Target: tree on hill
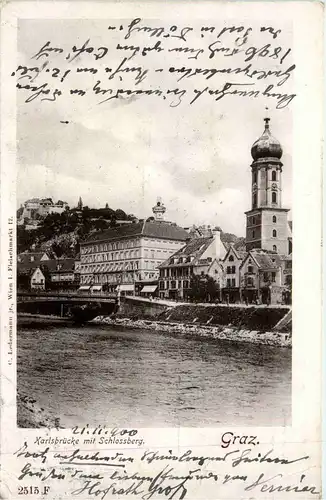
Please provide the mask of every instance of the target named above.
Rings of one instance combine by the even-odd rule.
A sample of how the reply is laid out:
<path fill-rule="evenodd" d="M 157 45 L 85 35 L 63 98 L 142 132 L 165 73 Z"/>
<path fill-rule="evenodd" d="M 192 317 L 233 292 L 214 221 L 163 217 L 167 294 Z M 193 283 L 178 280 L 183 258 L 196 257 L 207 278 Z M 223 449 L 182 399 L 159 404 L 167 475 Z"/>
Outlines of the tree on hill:
<path fill-rule="evenodd" d="M 52 251 L 56 256 L 58 258 L 62 257 L 64 253 L 64 249 L 63 249 L 62 245 L 61 245 L 57 242 L 53 242 L 51 246 L 51 249 Z"/>
<path fill-rule="evenodd" d="M 20 219 L 21 215 L 22 216 L 24 209 L 24 207 L 22 206 L 17 210 L 16 215 L 17 213 L 17 220 Z"/>
<path fill-rule="evenodd" d="M 102 217 L 95 221 L 94 222 L 94 226 L 96 230 L 101 231 L 102 231 L 108 228 L 110 224 L 108 221 L 107 221 Z"/>
<path fill-rule="evenodd" d="M 117 218 L 115 214 L 113 214 L 110 221 L 110 227 L 114 227 L 117 226 Z"/>
<path fill-rule="evenodd" d="M 17 226 L 17 253 L 21 253 L 27 250 L 29 250 L 36 241 L 36 231 L 27 231 L 24 226 Z"/>
<path fill-rule="evenodd" d="M 245 238 L 243 237 L 239 237 L 235 235 L 232 233 L 226 233 L 222 232 L 221 234 L 221 238 L 222 242 L 230 244 L 233 243 L 236 249 L 239 249 L 245 246 Z"/>
<path fill-rule="evenodd" d="M 119 220 L 125 220 L 127 219 L 127 215 L 126 214 L 123 210 L 119 209 L 118 208 L 115 212 L 116 218 Z"/>

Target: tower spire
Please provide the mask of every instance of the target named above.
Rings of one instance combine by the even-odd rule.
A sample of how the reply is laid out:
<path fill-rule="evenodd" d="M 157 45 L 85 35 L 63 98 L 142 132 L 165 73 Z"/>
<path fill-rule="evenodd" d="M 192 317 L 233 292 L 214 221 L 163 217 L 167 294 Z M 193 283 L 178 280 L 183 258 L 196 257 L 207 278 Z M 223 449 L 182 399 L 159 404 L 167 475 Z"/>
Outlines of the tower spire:
<path fill-rule="evenodd" d="M 264 120 L 265 122 L 265 130 L 269 130 L 269 124 L 270 120 L 269 113 L 268 114 L 269 109 L 270 108 L 266 107 L 265 108 L 266 111 Z"/>

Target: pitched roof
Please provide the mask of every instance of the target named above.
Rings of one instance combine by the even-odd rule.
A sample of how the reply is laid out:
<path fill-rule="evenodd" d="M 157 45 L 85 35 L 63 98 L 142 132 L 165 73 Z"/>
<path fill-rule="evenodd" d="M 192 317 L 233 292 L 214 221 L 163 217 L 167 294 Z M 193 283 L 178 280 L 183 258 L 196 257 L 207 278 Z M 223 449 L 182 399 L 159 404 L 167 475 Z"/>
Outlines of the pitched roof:
<path fill-rule="evenodd" d="M 94 233 L 84 242 L 82 244 L 99 241 L 116 240 L 123 238 L 142 236 L 163 239 L 167 239 L 181 241 L 185 241 L 190 236 L 184 229 L 174 224 L 166 222 L 150 221 L 145 221 L 143 222 L 133 223 L 108 229 L 102 232 Z"/>
<path fill-rule="evenodd" d="M 19 264 L 33 264 L 32 268 L 33 267 L 37 267 L 41 260 L 44 254 L 48 255 L 47 254 L 44 250 L 43 252 L 31 252 L 21 253 L 17 256 Z M 30 259 L 34 258 L 33 259 L 33 260 Z"/>
<path fill-rule="evenodd" d="M 204 259 L 199 260 L 201 256 L 213 241 L 213 237 L 199 237 L 201 238 L 196 238 L 190 241 L 184 246 L 178 250 L 165 261 L 158 267 L 166 267 L 171 265 L 175 266 L 177 265 L 184 266 L 184 263 L 173 263 L 175 259 L 186 257 L 192 257 L 192 264 L 197 264 L 199 261 L 201 265 L 204 265 Z"/>
<path fill-rule="evenodd" d="M 18 274 L 23 275 L 27 275 L 34 271 L 38 268 L 42 269 L 43 268 L 47 268 L 50 273 L 57 272 L 71 272 L 74 270 L 75 262 L 74 258 L 68 258 L 66 259 L 52 259 L 43 261 L 39 261 L 41 260 L 30 262 L 31 261 L 23 262 L 18 262 L 17 266 L 17 270 Z M 58 270 L 58 264 L 61 267 Z"/>
<path fill-rule="evenodd" d="M 269 253 L 261 251 L 251 251 L 250 253 L 254 258 L 261 269 L 276 269 L 280 267 L 281 265 L 281 260 L 282 260 L 280 255 L 276 253 Z"/>
<path fill-rule="evenodd" d="M 75 264 L 75 260 L 72 258 L 67 258 L 65 259 L 56 259 L 58 260 L 53 259 L 46 261 L 42 262 L 41 264 L 48 269 L 50 273 L 57 272 L 72 272 L 74 269 Z"/>
<path fill-rule="evenodd" d="M 227 258 L 232 251 L 238 260 L 243 260 L 247 254 L 247 252 L 243 249 L 239 249 L 241 250 L 236 249 L 233 243 L 231 243 L 227 249 L 227 252 L 223 260 L 224 260 L 224 263 L 227 259 Z"/>

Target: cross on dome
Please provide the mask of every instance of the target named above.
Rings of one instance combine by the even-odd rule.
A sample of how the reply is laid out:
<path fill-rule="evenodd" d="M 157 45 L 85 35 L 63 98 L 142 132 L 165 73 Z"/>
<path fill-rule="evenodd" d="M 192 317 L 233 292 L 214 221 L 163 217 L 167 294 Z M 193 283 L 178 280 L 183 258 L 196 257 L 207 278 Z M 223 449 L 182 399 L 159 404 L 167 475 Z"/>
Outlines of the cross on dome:
<path fill-rule="evenodd" d="M 279 141 L 271 135 L 269 123 L 270 119 L 267 115 L 264 119 L 265 125 L 264 131 L 262 135 L 253 145 L 251 149 L 251 154 L 254 160 L 254 161 L 261 160 L 269 158 L 273 159 L 280 159 L 283 153 L 281 145 Z M 269 108 L 264 108 L 267 110 Z"/>
<path fill-rule="evenodd" d="M 269 113 L 268 114 L 269 108 L 267 107 L 265 107 L 266 113 L 266 115 L 264 119 L 265 123 L 265 129 L 269 129 L 269 124 L 270 120 Z"/>

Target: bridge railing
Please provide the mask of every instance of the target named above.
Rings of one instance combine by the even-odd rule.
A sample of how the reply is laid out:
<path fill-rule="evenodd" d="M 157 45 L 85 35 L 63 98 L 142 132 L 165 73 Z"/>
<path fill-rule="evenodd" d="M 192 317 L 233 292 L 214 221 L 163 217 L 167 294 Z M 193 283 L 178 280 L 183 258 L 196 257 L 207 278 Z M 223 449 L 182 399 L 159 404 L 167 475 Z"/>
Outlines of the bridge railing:
<path fill-rule="evenodd" d="M 90 298 L 94 297 L 109 298 L 116 298 L 117 294 L 116 293 L 101 291 L 94 291 L 94 292 L 86 290 L 85 291 L 71 290 L 36 290 L 38 289 L 27 291 L 29 290 L 21 290 L 17 289 L 17 295 L 26 296 L 37 296 L 41 297 L 48 296 L 59 296 L 57 297 L 63 296 L 78 297 L 82 298 L 86 297 Z"/>

